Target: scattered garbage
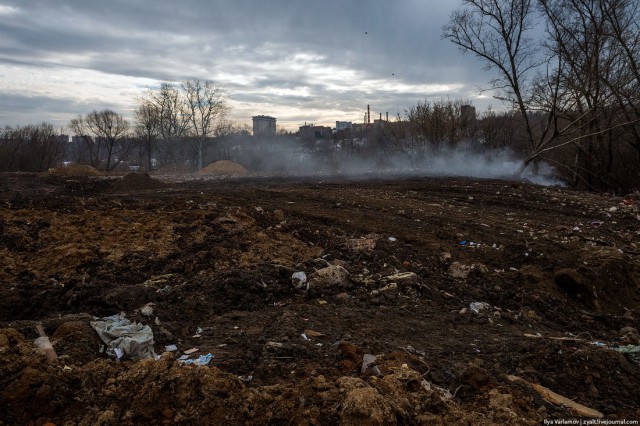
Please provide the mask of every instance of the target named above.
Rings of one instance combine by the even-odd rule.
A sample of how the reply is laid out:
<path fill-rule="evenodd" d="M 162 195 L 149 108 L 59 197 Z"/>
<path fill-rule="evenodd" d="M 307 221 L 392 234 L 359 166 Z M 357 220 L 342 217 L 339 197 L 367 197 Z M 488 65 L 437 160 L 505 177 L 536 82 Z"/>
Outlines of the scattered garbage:
<path fill-rule="evenodd" d="M 140 309 L 141 314 L 145 316 L 150 317 L 153 315 L 154 311 L 152 306 L 155 305 L 152 303 L 147 303 L 145 306 Z"/>
<path fill-rule="evenodd" d="M 196 348 L 192 348 L 184 351 L 182 352 L 186 355 L 189 355 L 198 351 L 200 349 Z"/>
<path fill-rule="evenodd" d="M 388 236 L 388 241 L 392 242 L 396 242 L 397 240 L 397 238 L 392 236 L 390 236 L 389 238 Z"/>
<path fill-rule="evenodd" d="M 383 278 L 384 281 L 389 282 L 394 282 L 400 285 L 406 285 L 415 284 L 417 281 L 417 275 L 413 272 L 403 272 L 391 275 L 390 275 Z"/>
<path fill-rule="evenodd" d="M 292 274 L 292 284 L 295 288 L 300 290 L 301 289 L 308 290 L 309 287 L 306 274 L 302 271 L 299 271 Z"/>
<path fill-rule="evenodd" d="M 491 305 L 485 302 L 472 302 L 469 306 L 469 310 L 474 314 L 478 314 L 483 311 L 491 309 Z"/>
<path fill-rule="evenodd" d="M 349 272 L 344 267 L 336 265 L 331 265 L 316 271 L 310 275 L 307 288 L 320 289 L 337 286 L 344 286 L 348 281 Z"/>
<path fill-rule="evenodd" d="M 316 338 L 326 336 L 323 333 L 315 331 L 311 329 L 305 329 L 304 332 L 305 335 L 311 338 Z"/>
<path fill-rule="evenodd" d="M 360 372 L 361 374 L 370 373 L 377 376 L 381 375 L 381 373 L 377 366 L 374 365 L 377 359 L 376 355 L 370 354 L 364 354 L 361 368 Z"/>
<path fill-rule="evenodd" d="M 57 359 L 57 355 L 52 345 L 51 344 L 49 339 L 43 329 L 42 325 L 37 325 L 36 329 L 40 337 L 36 338 L 34 342 L 35 346 L 44 354 L 49 362 L 55 361 Z"/>
<path fill-rule="evenodd" d="M 172 352 L 177 351 L 177 346 L 174 344 L 170 345 L 166 345 L 165 347 L 165 351 L 168 352 Z"/>
<path fill-rule="evenodd" d="M 635 362 L 639 364 L 640 364 L 640 345 L 625 345 L 627 346 L 623 346 L 611 348 L 612 349 L 622 353 L 627 356 Z"/>
<path fill-rule="evenodd" d="M 462 264 L 459 262 L 453 262 L 448 269 L 448 273 L 451 277 L 455 278 L 459 278 L 466 279 L 472 271 L 478 271 L 482 273 L 488 272 L 488 268 L 484 265 L 479 263 L 474 263 L 470 265 Z"/>
<path fill-rule="evenodd" d="M 153 348 L 153 332 L 149 326 L 138 323 L 132 323 L 121 314 L 118 314 L 89 322 L 101 339 L 107 345 L 106 354 L 117 359 L 126 358 L 133 360 L 146 359 L 159 359 Z"/>
<path fill-rule="evenodd" d="M 192 365 L 207 366 L 210 362 L 213 357 L 212 353 L 207 353 L 209 354 L 199 356 L 197 359 L 191 359 L 179 360 L 182 362 L 187 365 Z"/>

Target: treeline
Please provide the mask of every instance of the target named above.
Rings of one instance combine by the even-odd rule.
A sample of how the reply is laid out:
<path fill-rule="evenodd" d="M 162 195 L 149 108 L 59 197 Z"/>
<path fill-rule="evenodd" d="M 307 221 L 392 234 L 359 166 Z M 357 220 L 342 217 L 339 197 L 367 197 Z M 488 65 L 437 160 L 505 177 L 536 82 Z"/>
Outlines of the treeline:
<path fill-rule="evenodd" d="M 48 123 L 43 124 L 12 127 L 6 127 L 0 130 L 0 171 L 10 171 L 39 172 L 60 164 L 67 148 L 68 141 L 63 138 L 59 129 Z"/>

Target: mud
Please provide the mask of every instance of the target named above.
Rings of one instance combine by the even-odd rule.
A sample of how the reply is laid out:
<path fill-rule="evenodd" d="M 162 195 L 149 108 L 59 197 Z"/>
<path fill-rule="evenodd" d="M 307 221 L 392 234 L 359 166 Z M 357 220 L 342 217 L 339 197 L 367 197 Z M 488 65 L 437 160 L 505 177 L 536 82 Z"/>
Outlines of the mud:
<path fill-rule="evenodd" d="M 538 424 L 547 419 L 577 418 L 575 411 L 546 401 L 529 386 L 506 379 L 513 374 L 603 413 L 606 419 L 640 419 L 640 365 L 611 348 L 624 344 L 636 344 L 640 322 L 640 225 L 637 208 L 620 197 L 503 181 L 448 179 L 367 180 L 199 177 L 195 179 L 165 175 L 71 176 L 53 174 L 0 174 L 0 424 L 311 424 Z M 115 362 L 100 352 L 101 341 L 88 323 L 94 318 L 121 313 L 153 328 L 156 353 L 163 354 L 166 345 L 177 345 L 178 352 L 164 353 L 159 360 Z M 42 324 L 59 357 L 51 364 L 33 348 L 37 324 Z M 209 353 L 215 356 L 208 367 L 182 365 L 175 358 L 191 347 L 199 349 L 192 357 Z M 304 285 L 291 279 L 296 271 L 310 278 Z"/>

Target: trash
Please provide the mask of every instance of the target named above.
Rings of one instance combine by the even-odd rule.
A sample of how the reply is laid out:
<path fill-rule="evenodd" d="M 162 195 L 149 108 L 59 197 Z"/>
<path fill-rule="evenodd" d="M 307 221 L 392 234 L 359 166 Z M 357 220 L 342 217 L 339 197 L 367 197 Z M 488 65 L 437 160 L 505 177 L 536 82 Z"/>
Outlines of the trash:
<path fill-rule="evenodd" d="M 308 290 L 309 287 L 306 274 L 302 271 L 297 272 L 293 273 L 292 278 L 292 285 L 297 289 L 301 289 Z"/>
<path fill-rule="evenodd" d="M 42 352 L 43 352 L 49 362 L 55 361 L 57 359 L 57 355 L 54 348 L 52 346 L 49 339 L 44 331 L 42 325 L 37 325 L 36 329 L 40 337 L 36 338 L 34 342 L 35 346 Z"/>
<path fill-rule="evenodd" d="M 211 360 L 214 356 L 210 353 L 206 354 L 208 355 L 202 355 L 200 356 L 196 359 L 191 359 L 181 360 L 184 364 L 189 365 L 195 365 L 204 366 L 208 365 Z"/>
<path fill-rule="evenodd" d="M 177 346 L 173 344 L 171 345 L 167 345 L 165 346 L 165 350 L 166 352 L 170 352 L 177 351 Z"/>
<path fill-rule="evenodd" d="M 466 279 L 472 271 L 479 271 L 483 273 L 488 272 L 488 268 L 484 264 L 476 263 L 469 265 L 462 264 L 459 262 L 453 262 L 448 269 L 448 273 L 451 277 L 455 278 L 459 278 Z"/>
<path fill-rule="evenodd" d="M 578 414 L 590 418 L 602 418 L 604 414 L 596 410 L 575 402 L 563 396 L 556 393 L 545 387 L 538 384 L 532 383 L 522 378 L 508 374 L 507 377 L 510 381 L 524 384 L 531 387 L 545 399 L 553 404 L 565 406 L 571 409 Z"/>
<path fill-rule="evenodd" d="M 113 349 L 115 350 L 114 351 L 116 359 L 119 360 L 124 356 L 124 352 L 121 348 L 117 347 Z"/>
<path fill-rule="evenodd" d="M 181 355 L 178 359 L 182 361 L 185 360 L 189 359 L 189 355 Z"/>
<path fill-rule="evenodd" d="M 311 338 L 323 337 L 326 334 L 309 329 L 305 329 L 304 331 L 305 335 Z"/>
<path fill-rule="evenodd" d="M 153 332 L 149 326 L 138 323 L 132 323 L 120 314 L 112 315 L 95 321 L 91 321 L 90 324 L 96 331 L 103 342 L 107 345 L 106 354 L 112 357 L 116 357 L 117 352 L 121 351 L 122 356 L 132 360 L 145 359 L 158 359 L 153 347 Z M 120 350 L 116 352 L 116 348 Z"/>
<path fill-rule="evenodd" d="M 370 354 L 364 354 L 360 373 L 363 374 L 368 370 L 373 367 L 375 367 L 374 365 L 377 359 L 376 355 Z"/>
<path fill-rule="evenodd" d="M 307 341 L 310 340 L 308 336 L 304 333 L 302 333 L 301 336 L 303 339 Z"/>
<path fill-rule="evenodd" d="M 475 314 L 479 314 L 482 311 L 490 309 L 491 307 L 492 306 L 485 302 L 472 302 L 469 306 L 470 311 Z"/>
<path fill-rule="evenodd" d="M 347 270 L 341 266 L 331 265 L 316 271 L 310 275 L 307 288 L 319 289 L 336 286 L 342 286 L 347 284 L 349 274 Z"/>
<path fill-rule="evenodd" d="M 284 344 L 280 342 L 276 342 L 270 341 L 266 343 L 266 346 L 271 347 L 277 348 L 281 348 L 284 347 Z"/>
<path fill-rule="evenodd" d="M 345 243 L 346 247 L 351 250 L 359 252 L 372 252 L 375 248 L 377 241 L 380 237 L 375 234 L 367 234 L 369 235 L 359 238 L 348 239 Z"/>
<path fill-rule="evenodd" d="M 199 334 L 203 332 L 203 329 L 200 327 L 198 327 L 196 331 L 196 334 Z"/>
<path fill-rule="evenodd" d="M 400 285 L 406 285 L 415 284 L 417 281 L 417 275 L 412 272 L 403 272 L 384 277 L 383 280 L 389 282 L 394 282 Z"/>
<path fill-rule="evenodd" d="M 198 351 L 200 349 L 196 348 L 193 348 L 183 351 L 184 354 L 189 355 Z"/>
<path fill-rule="evenodd" d="M 622 353 L 626 355 L 630 358 L 635 362 L 639 364 L 640 364 L 640 345 L 625 345 L 627 346 L 623 346 L 611 348 L 612 349 Z"/>
<path fill-rule="evenodd" d="M 388 239 L 388 241 L 392 242 L 396 242 L 397 240 L 397 238 L 392 236 L 391 235 Z"/>
<path fill-rule="evenodd" d="M 140 309 L 141 314 L 145 316 L 150 317 L 153 315 L 154 311 L 152 306 L 155 305 L 152 303 L 147 303 L 145 306 Z"/>

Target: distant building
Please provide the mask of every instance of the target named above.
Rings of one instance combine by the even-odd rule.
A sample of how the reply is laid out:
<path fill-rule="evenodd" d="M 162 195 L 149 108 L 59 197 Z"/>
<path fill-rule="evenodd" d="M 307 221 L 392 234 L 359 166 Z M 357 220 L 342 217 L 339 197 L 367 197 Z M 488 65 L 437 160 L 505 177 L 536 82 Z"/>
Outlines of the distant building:
<path fill-rule="evenodd" d="M 322 126 L 316 126 L 310 123 L 310 125 L 299 126 L 299 137 L 304 140 L 330 139 L 331 139 L 333 135 L 333 131 L 330 127 Z"/>
<path fill-rule="evenodd" d="M 253 120 L 253 135 L 260 137 L 268 137 L 276 135 L 276 118 L 269 116 L 261 115 L 251 117 Z"/>
<path fill-rule="evenodd" d="M 342 121 L 336 121 L 336 131 L 351 129 L 352 127 L 352 122 Z"/>
<path fill-rule="evenodd" d="M 461 122 L 463 128 L 471 127 L 475 125 L 476 117 L 476 107 L 469 105 L 462 105 L 460 110 L 461 114 Z"/>

